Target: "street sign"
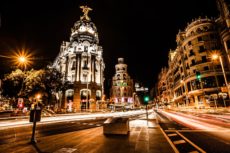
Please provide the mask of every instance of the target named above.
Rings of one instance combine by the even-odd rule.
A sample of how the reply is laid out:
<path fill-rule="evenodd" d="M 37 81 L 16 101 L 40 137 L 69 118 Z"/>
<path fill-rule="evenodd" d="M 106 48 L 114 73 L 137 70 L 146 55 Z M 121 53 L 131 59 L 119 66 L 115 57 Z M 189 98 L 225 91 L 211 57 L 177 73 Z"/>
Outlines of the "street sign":
<path fill-rule="evenodd" d="M 30 111 L 30 122 L 33 122 L 34 121 L 34 117 L 35 115 L 35 121 L 38 122 L 41 120 L 41 109 L 40 108 L 36 108 L 36 112 L 34 109 Z M 35 113 L 36 114 L 34 114 L 34 113 Z"/>
<path fill-rule="evenodd" d="M 18 98 L 18 105 L 17 103 L 18 108 L 23 108 L 24 107 L 24 103 L 23 98 Z"/>

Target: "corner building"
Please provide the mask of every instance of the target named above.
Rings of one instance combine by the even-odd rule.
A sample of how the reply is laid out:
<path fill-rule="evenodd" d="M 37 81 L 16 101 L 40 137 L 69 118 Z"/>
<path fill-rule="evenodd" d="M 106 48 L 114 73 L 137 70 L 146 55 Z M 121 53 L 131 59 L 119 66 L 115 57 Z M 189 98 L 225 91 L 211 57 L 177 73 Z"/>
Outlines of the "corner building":
<path fill-rule="evenodd" d="M 116 72 L 113 78 L 112 79 L 111 95 L 110 97 L 112 102 L 114 103 L 114 107 L 118 108 L 120 107 L 124 107 L 128 109 L 130 108 L 134 108 L 134 103 L 133 96 L 134 90 L 133 81 L 129 75 L 127 71 L 127 64 L 124 63 L 124 58 L 118 58 L 118 64 L 115 65 L 115 68 Z"/>
<path fill-rule="evenodd" d="M 199 108 L 226 106 L 229 106 L 229 89 L 230 75 L 229 52 L 228 46 L 230 35 L 228 25 L 230 23 L 227 19 L 230 17 L 225 14 L 230 12 L 227 3 L 223 0 L 218 0 L 218 6 L 221 13 L 219 19 L 199 18 L 194 20 L 186 27 L 184 31 L 179 31 L 176 38 L 177 45 L 176 49 L 170 51 L 169 53 L 168 68 L 164 68 L 159 75 L 158 80 L 158 99 L 161 103 L 184 107 L 183 106 Z M 214 54 L 219 55 L 223 61 L 221 65 L 221 60 L 212 58 Z"/>
<path fill-rule="evenodd" d="M 63 41 L 61 45 L 59 54 L 54 61 L 53 66 L 59 70 L 63 75 L 63 80 L 66 85 L 64 90 L 61 95 L 61 106 L 63 109 L 67 109 L 72 108 L 68 111 L 76 111 L 84 109 L 89 109 L 94 110 L 96 107 L 96 102 L 102 98 L 104 87 L 103 88 L 104 76 L 103 77 L 105 65 L 102 56 L 103 51 L 101 46 L 99 44 L 99 40 L 96 26 L 95 25 L 88 16 L 88 12 L 93 9 L 86 6 L 80 6 L 83 10 L 84 15 L 80 17 L 79 21 L 75 22 L 73 28 L 71 29 L 70 42 Z"/>

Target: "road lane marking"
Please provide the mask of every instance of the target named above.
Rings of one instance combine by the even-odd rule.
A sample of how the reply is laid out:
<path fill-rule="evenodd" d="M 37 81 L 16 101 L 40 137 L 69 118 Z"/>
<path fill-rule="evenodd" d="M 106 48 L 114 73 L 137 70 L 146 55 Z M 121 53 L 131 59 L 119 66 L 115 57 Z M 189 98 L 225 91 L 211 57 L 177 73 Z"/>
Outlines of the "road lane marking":
<path fill-rule="evenodd" d="M 166 134 L 160 126 L 160 129 L 166 139 L 169 143 L 170 145 L 173 149 L 175 153 L 179 153 L 179 151 L 175 146 L 173 143 Z"/>
<path fill-rule="evenodd" d="M 170 137 L 174 136 L 178 136 L 177 135 L 176 133 L 172 133 L 167 135 Z"/>
<path fill-rule="evenodd" d="M 179 135 L 185 140 L 198 150 L 202 153 L 207 153 L 205 151 L 198 146 L 188 139 L 183 135 L 179 132 L 177 131 L 175 132 Z"/>
<path fill-rule="evenodd" d="M 174 141 L 172 142 L 176 145 L 179 144 L 186 143 L 186 141 L 182 139 L 180 140 Z"/>

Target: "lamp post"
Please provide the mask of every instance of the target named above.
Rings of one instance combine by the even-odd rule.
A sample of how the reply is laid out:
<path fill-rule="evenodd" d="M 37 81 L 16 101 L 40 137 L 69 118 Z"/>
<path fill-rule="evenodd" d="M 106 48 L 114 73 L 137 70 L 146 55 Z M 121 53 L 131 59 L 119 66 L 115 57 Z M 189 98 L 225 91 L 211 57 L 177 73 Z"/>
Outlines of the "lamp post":
<path fill-rule="evenodd" d="M 22 65 L 23 69 L 24 74 L 26 71 L 26 67 L 28 63 L 28 58 L 26 56 L 22 55 L 21 55 L 17 57 L 17 61 L 19 65 Z M 22 93 L 24 82 L 25 77 L 23 77 L 21 90 L 20 93 Z"/>
<path fill-rule="evenodd" d="M 181 82 L 184 86 L 185 95 L 186 101 L 186 106 L 188 109 L 188 97 L 186 85 L 184 80 L 181 80 Z"/>
<path fill-rule="evenodd" d="M 218 59 L 219 59 L 221 65 L 223 76 L 224 76 L 225 84 L 227 88 L 229 99 L 230 97 L 230 92 L 228 82 L 226 76 L 225 69 L 224 71 L 223 61 L 221 56 L 217 54 L 213 54 L 212 57 L 213 60 Z"/>
<path fill-rule="evenodd" d="M 86 109 L 88 109 L 89 97 L 89 90 L 88 92 L 89 89 L 88 88 L 89 84 L 88 86 L 89 82 L 89 76 L 92 76 L 91 75 L 90 71 L 88 74 L 90 75 L 88 76 L 87 77 L 87 92 L 86 105 Z"/>
<path fill-rule="evenodd" d="M 88 99 L 89 101 L 88 94 L 89 96 L 88 89 L 88 75 L 87 78 L 87 92 L 86 105 L 86 111 L 88 108 Z"/>
<path fill-rule="evenodd" d="M 217 77 L 216 70 L 214 66 L 214 64 L 212 61 L 212 65 L 215 77 L 216 84 L 217 88 L 217 93 L 219 90 L 219 83 Z M 218 100 L 217 96 L 214 96 L 213 98 L 214 100 L 216 110 L 217 108 L 217 98 Z M 216 57 L 218 58 L 219 57 L 215 56 L 215 54 L 212 55 L 212 60 L 215 60 Z M 216 93 L 216 95 L 217 95 L 217 94 Z"/>
<path fill-rule="evenodd" d="M 36 119 L 37 117 L 35 116 L 39 114 L 36 114 L 36 112 L 37 108 L 38 110 L 37 106 L 38 108 L 38 103 L 41 96 L 42 95 L 38 94 L 35 99 L 34 109 L 33 114 L 33 125 L 32 132 L 31 143 L 34 144 L 37 142 L 35 137 L 36 123 Z"/>

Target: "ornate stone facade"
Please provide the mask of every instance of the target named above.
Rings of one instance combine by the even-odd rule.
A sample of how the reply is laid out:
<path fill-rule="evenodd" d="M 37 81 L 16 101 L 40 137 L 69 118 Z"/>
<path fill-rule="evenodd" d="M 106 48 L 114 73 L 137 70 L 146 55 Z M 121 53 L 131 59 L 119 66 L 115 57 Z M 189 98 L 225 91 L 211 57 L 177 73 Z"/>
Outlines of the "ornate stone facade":
<path fill-rule="evenodd" d="M 72 29 L 69 42 L 63 42 L 61 45 L 59 54 L 56 58 L 52 66 L 56 68 L 63 74 L 63 81 L 68 85 L 65 91 L 62 95 L 62 108 L 73 108 L 69 111 L 76 111 L 82 109 L 96 109 L 96 100 L 101 100 L 103 93 L 103 87 L 104 77 L 103 75 L 105 66 L 102 55 L 103 51 L 101 46 L 99 46 L 99 40 L 96 26 L 95 25 L 88 16 L 88 11 L 93 10 L 86 6 L 82 7 L 84 14 L 74 25 Z"/>
<path fill-rule="evenodd" d="M 111 97 L 112 102 L 114 102 L 115 107 L 121 107 L 132 108 L 134 107 L 134 103 L 133 96 L 134 90 L 133 81 L 129 75 L 127 71 L 127 64 L 124 63 L 124 59 L 122 58 L 118 58 L 118 64 L 115 65 L 115 68 L 116 72 L 112 80 L 111 94 L 110 99 Z"/>

